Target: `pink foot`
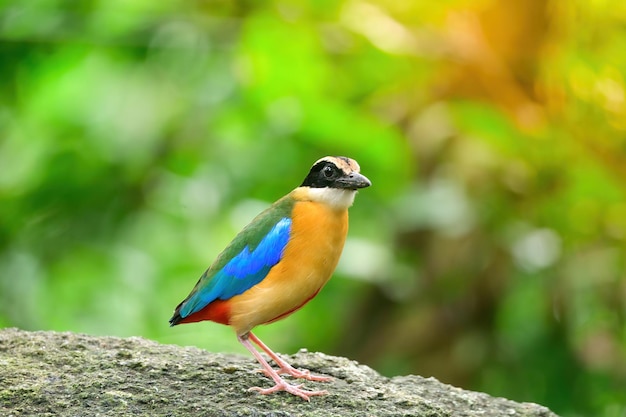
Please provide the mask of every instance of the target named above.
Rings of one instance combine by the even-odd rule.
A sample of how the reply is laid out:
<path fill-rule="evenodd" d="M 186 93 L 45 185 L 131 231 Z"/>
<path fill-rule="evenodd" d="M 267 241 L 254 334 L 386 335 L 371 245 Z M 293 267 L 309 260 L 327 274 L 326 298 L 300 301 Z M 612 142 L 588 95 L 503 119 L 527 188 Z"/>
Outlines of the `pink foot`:
<path fill-rule="evenodd" d="M 312 375 L 309 370 L 298 370 L 282 359 L 259 339 L 254 334 L 250 333 L 249 337 L 271 357 L 273 361 L 277 364 L 279 368 L 277 372 L 278 374 L 289 375 L 296 378 L 307 379 L 305 380 L 314 381 L 326 382 L 334 380 L 333 378 L 325 376 Z M 271 374 L 267 370 L 263 369 L 262 372 L 271 377 Z"/>
<path fill-rule="evenodd" d="M 333 378 L 328 377 L 311 375 L 309 370 L 305 370 L 301 371 L 294 368 L 279 357 L 259 340 L 259 339 L 250 332 L 241 336 L 238 335 L 238 339 L 243 346 L 246 347 L 263 367 L 261 371 L 271 378 L 275 384 L 273 387 L 265 389 L 258 387 L 253 387 L 249 390 L 256 391 L 263 395 L 271 394 L 276 392 L 283 391 L 298 396 L 307 401 L 310 401 L 310 397 L 329 394 L 327 391 L 309 391 L 301 388 L 303 385 L 291 385 L 281 378 L 280 373 L 287 374 L 297 378 L 301 378 L 313 381 L 328 381 Z M 276 362 L 279 367 L 278 371 L 274 370 L 258 351 L 252 345 L 248 339 L 252 339 L 260 347 Z"/>
<path fill-rule="evenodd" d="M 292 385 L 280 379 L 273 387 L 265 389 L 258 387 L 253 387 L 248 390 L 252 391 L 256 391 L 263 395 L 266 395 L 281 391 L 284 391 L 294 395 L 298 396 L 307 401 L 310 401 L 310 396 L 317 396 L 326 395 L 329 393 L 326 391 L 312 391 L 301 389 L 301 385 Z"/>

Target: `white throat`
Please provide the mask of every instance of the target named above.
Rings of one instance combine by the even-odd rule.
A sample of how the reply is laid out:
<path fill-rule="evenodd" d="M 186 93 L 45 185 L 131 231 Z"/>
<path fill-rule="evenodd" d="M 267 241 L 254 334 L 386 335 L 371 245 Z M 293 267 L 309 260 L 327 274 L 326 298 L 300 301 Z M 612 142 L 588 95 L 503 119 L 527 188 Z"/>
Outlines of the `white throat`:
<path fill-rule="evenodd" d="M 326 204 L 336 209 L 344 210 L 348 208 L 353 204 L 356 193 L 356 190 L 329 188 L 311 188 L 307 190 L 311 201 L 322 203 Z"/>

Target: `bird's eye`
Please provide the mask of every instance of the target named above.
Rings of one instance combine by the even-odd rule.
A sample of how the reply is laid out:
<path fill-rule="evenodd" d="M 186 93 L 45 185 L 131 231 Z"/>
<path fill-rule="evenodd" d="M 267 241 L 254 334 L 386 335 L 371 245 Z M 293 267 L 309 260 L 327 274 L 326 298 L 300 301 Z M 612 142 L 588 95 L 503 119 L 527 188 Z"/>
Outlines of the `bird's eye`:
<path fill-rule="evenodd" d="M 332 177 L 333 173 L 333 169 L 329 166 L 325 166 L 322 171 L 324 176 L 327 178 L 328 178 Z"/>

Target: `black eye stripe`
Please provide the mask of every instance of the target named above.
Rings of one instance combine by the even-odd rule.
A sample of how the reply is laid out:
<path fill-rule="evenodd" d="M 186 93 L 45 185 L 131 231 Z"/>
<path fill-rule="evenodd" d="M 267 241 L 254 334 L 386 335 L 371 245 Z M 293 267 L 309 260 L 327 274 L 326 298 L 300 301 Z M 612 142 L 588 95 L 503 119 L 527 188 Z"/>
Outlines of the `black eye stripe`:
<path fill-rule="evenodd" d="M 323 160 L 314 165 L 302 184 L 302 186 L 307 186 L 315 188 L 331 187 L 336 179 L 342 175 L 342 171 L 332 162 Z"/>

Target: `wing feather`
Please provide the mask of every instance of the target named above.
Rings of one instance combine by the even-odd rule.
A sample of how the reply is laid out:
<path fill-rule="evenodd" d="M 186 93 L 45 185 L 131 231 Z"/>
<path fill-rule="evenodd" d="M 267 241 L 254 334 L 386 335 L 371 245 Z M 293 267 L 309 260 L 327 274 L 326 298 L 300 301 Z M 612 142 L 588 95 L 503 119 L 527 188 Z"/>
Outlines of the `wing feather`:
<path fill-rule="evenodd" d="M 289 242 L 291 230 L 291 217 L 294 201 L 288 194 L 260 214 L 247 226 L 242 230 L 216 259 L 212 265 L 205 271 L 187 298 L 178 305 L 170 322 L 171 326 L 179 323 L 186 317 L 201 310 L 215 300 L 226 300 L 247 290 L 262 281 L 267 275 L 273 266 L 280 262 L 285 248 Z"/>
<path fill-rule="evenodd" d="M 289 240 L 291 225 L 291 220 L 287 218 L 282 218 L 274 226 L 253 251 L 247 245 L 220 270 L 216 272 L 206 286 L 200 287 L 190 295 L 180 308 L 179 313 L 183 318 L 200 310 L 216 299 L 225 300 L 242 293 L 262 281 L 273 266 L 277 264 L 282 257 L 285 248 Z M 205 271 L 206 276 L 211 270 Z"/>

